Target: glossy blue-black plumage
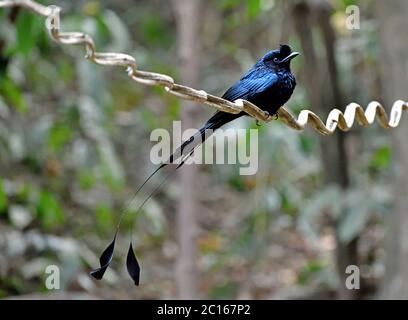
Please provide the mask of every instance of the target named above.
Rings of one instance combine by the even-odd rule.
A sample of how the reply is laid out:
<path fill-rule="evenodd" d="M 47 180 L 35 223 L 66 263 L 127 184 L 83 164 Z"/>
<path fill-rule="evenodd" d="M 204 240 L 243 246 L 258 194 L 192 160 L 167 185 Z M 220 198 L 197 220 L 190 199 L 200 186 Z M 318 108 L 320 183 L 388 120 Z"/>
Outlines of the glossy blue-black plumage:
<path fill-rule="evenodd" d="M 261 58 L 244 76 L 225 92 L 223 98 L 232 102 L 238 99 L 244 99 L 254 104 L 271 115 L 275 115 L 279 108 L 289 100 L 296 86 L 296 81 L 290 69 L 290 61 L 299 54 L 293 51 L 288 45 L 281 45 L 279 49 L 270 51 Z M 247 114 L 243 112 L 234 114 L 218 111 L 202 126 L 198 133 L 183 143 L 179 149 L 170 157 L 169 162 L 171 163 L 175 160 L 190 153 L 209 136 L 208 134 L 209 130 L 213 131 L 230 122 L 238 118 Z"/>
<path fill-rule="evenodd" d="M 290 61 L 299 54 L 293 51 L 288 45 L 281 45 L 279 49 L 270 51 L 261 58 L 244 76 L 225 92 L 223 98 L 232 102 L 238 99 L 244 99 L 254 104 L 271 115 L 276 114 L 280 107 L 288 101 L 294 91 L 296 84 L 295 79 L 290 70 Z M 202 126 L 198 133 L 183 143 L 179 149 L 170 157 L 169 162 L 172 163 L 181 156 L 185 156 L 191 152 L 209 136 L 209 130 L 214 131 L 227 123 L 247 114 L 243 112 L 234 114 L 218 111 Z"/>
<path fill-rule="evenodd" d="M 276 114 L 279 108 L 287 102 L 291 96 L 296 86 L 296 81 L 290 69 L 290 60 L 298 54 L 292 52 L 290 47 L 283 44 L 280 48 L 269 52 L 256 63 L 244 76 L 225 92 L 223 98 L 232 102 L 238 99 L 242 99 L 250 101 L 265 111 L 272 115 Z M 219 111 L 207 121 L 203 128 L 214 130 L 231 121 L 246 114 L 245 113 L 231 114 Z"/>

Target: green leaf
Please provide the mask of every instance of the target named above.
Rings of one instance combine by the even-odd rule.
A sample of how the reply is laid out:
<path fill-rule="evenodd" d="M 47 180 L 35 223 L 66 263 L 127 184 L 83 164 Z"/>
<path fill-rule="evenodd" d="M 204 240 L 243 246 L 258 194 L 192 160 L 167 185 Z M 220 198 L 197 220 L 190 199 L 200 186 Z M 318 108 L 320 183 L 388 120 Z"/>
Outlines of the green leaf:
<path fill-rule="evenodd" d="M 97 226 L 103 231 L 108 231 L 112 225 L 113 222 L 112 219 L 113 214 L 110 208 L 104 205 L 99 205 L 95 210 L 95 214 L 97 222 Z"/>
<path fill-rule="evenodd" d="M 101 42 L 104 43 L 108 41 L 110 36 L 111 35 L 109 26 L 107 24 L 104 19 L 101 15 L 97 15 L 95 18 L 95 20 L 97 27 L 98 34 L 97 36 L 99 41 L 97 42 Z"/>
<path fill-rule="evenodd" d="M 369 167 L 373 169 L 380 170 L 388 168 L 391 162 L 391 148 L 387 145 L 385 145 L 376 150 L 376 151 L 373 155 L 369 161 Z"/>
<path fill-rule="evenodd" d="M 174 99 L 173 97 L 169 97 L 171 98 L 167 99 L 168 103 L 167 112 L 167 116 L 172 120 L 178 119 L 180 116 L 180 112 L 181 104 L 179 99 Z"/>
<path fill-rule="evenodd" d="M 53 194 L 43 190 L 40 194 L 37 205 L 37 214 L 41 224 L 45 229 L 49 229 L 60 224 L 64 222 L 64 216 L 63 211 L 59 203 Z"/>
<path fill-rule="evenodd" d="M 299 138 L 300 147 L 304 154 L 309 155 L 311 154 L 314 148 L 314 140 L 309 137 L 305 135 L 300 135 Z"/>
<path fill-rule="evenodd" d="M 140 37 L 149 44 L 163 45 L 165 46 L 169 44 L 171 39 L 168 28 L 162 19 L 158 19 L 157 14 L 146 14 L 142 19 L 140 27 Z"/>
<path fill-rule="evenodd" d="M 292 198 L 292 195 L 289 189 L 287 188 L 282 188 L 279 192 L 281 199 L 281 208 L 283 212 L 290 215 L 295 213 L 297 208 L 295 203 Z"/>
<path fill-rule="evenodd" d="M 35 37 L 33 33 L 34 15 L 26 11 L 21 11 L 18 17 L 16 24 L 17 35 L 18 51 L 23 54 L 27 56 L 35 45 Z"/>
<path fill-rule="evenodd" d="M 356 5 L 356 0 L 342 0 L 342 2 L 345 8 L 346 7 L 352 5 Z"/>
<path fill-rule="evenodd" d="M 149 130 L 150 129 L 159 127 L 158 123 L 158 119 L 151 110 L 145 109 L 144 109 L 140 111 L 140 116 L 143 122 Z"/>
<path fill-rule="evenodd" d="M 261 10 L 261 0 L 248 0 L 247 5 L 247 13 L 249 18 L 251 19 L 257 17 Z"/>
<path fill-rule="evenodd" d="M 4 186 L 4 183 L 2 179 L 0 177 L 0 215 L 2 215 L 6 210 L 8 205 L 8 201 Z"/>
<path fill-rule="evenodd" d="M 243 0 L 222 0 L 216 2 L 218 6 L 221 10 L 231 10 L 237 7 L 243 3 Z"/>
<path fill-rule="evenodd" d="M 68 84 L 73 81 L 74 81 L 75 75 L 75 70 L 76 69 L 72 68 L 72 63 L 71 61 L 63 60 L 62 59 L 55 62 L 56 63 L 58 64 L 57 69 L 60 79 Z"/>
<path fill-rule="evenodd" d="M 63 145 L 69 141 L 73 135 L 72 129 L 69 127 L 64 125 L 60 125 L 56 124 L 51 130 L 48 137 L 48 143 L 50 147 L 50 149 L 56 152 L 56 151 L 60 150 Z"/>
<path fill-rule="evenodd" d="M 232 187 L 235 191 L 242 192 L 243 192 L 247 190 L 245 183 L 245 180 L 241 177 L 243 176 L 234 175 L 233 177 L 232 175 L 228 181 L 228 182 L 231 188 Z"/>
<path fill-rule="evenodd" d="M 77 175 L 77 179 L 82 190 L 89 190 L 95 185 L 96 181 L 96 179 L 92 172 L 85 170 L 81 170 Z"/>
<path fill-rule="evenodd" d="M 306 263 L 306 264 L 301 270 L 298 276 L 297 282 L 301 285 L 305 285 L 317 274 L 323 270 L 324 270 L 327 265 L 328 264 L 324 261 L 320 260 L 311 260 Z"/>
<path fill-rule="evenodd" d="M 211 289 L 210 294 L 209 292 L 210 299 L 230 299 L 234 297 L 237 291 L 238 287 L 237 283 L 231 281 L 227 281 Z"/>
<path fill-rule="evenodd" d="M 0 83 L 0 93 L 4 96 L 8 103 L 12 105 L 14 107 L 19 111 L 23 113 L 23 112 L 27 111 L 27 107 L 26 102 L 25 102 L 21 91 L 19 87 L 15 85 L 13 81 L 7 77 L 1 80 Z"/>

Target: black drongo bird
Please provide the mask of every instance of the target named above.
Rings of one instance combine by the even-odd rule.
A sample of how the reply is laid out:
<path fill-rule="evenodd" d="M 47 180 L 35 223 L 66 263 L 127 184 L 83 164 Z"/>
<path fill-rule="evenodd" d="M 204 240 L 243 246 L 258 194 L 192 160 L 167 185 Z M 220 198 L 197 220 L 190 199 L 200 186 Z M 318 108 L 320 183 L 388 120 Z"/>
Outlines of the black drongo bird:
<path fill-rule="evenodd" d="M 271 115 L 275 115 L 281 106 L 283 106 L 290 98 L 295 88 L 296 84 L 295 78 L 291 72 L 290 65 L 291 60 L 300 54 L 297 52 L 293 52 L 290 46 L 286 45 L 281 45 L 279 49 L 270 51 L 266 54 L 238 81 L 224 93 L 223 98 L 232 102 L 239 99 L 246 100 L 254 104 Z M 198 133 L 183 143 L 175 153 L 171 155 L 168 163 L 172 163 L 181 157 L 181 158 L 193 152 L 195 147 L 201 144 L 212 132 L 224 125 L 242 116 L 247 115 L 245 112 L 234 114 L 218 111 L 200 128 Z M 185 163 L 182 160 L 181 164 Z M 163 163 L 162 167 L 166 166 Z"/>
<path fill-rule="evenodd" d="M 299 55 L 298 51 L 294 53 L 289 45 L 281 45 L 279 49 L 273 50 L 264 55 L 245 75 L 230 88 L 225 93 L 222 97 L 232 102 L 239 99 L 244 99 L 254 104 L 271 115 L 275 115 L 281 106 L 283 106 L 290 98 L 295 88 L 296 84 L 295 77 L 291 74 L 290 65 L 292 59 Z M 170 157 L 168 161 L 160 166 L 149 176 L 143 184 L 136 192 L 137 194 L 147 182 L 161 169 L 170 164 L 174 165 L 177 159 L 179 164 L 174 169 L 178 169 L 194 151 L 197 146 L 204 142 L 208 135 L 224 125 L 242 116 L 247 114 L 243 112 L 234 114 L 218 111 L 208 120 L 196 134 L 182 144 Z M 101 279 L 112 258 L 116 234 L 115 238 L 102 255 L 100 259 L 101 268 L 95 270 L 91 273 L 96 279 Z M 138 284 L 140 269 L 133 252 L 132 246 L 130 244 L 127 261 L 128 272 L 137 285 Z M 152 195 L 151 193 L 139 208 L 139 210 Z M 154 190 L 158 190 L 162 184 Z"/>

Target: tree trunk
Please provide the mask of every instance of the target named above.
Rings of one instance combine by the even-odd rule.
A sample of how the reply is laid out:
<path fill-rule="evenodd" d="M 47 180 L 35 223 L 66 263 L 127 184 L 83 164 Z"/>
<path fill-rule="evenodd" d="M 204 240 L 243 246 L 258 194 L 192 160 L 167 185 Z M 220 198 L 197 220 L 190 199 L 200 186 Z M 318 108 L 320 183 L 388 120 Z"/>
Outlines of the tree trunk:
<path fill-rule="evenodd" d="M 176 278 L 179 298 L 184 299 L 198 299 L 198 294 L 197 248 L 196 239 L 197 229 L 196 213 L 198 209 L 197 189 L 196 186 L 198 179 L 198 168 L 193 165 L 185 165 L 181 171 L 181 198 L 177 222 L 179 240 L 179 252 L 176 270 Z M 199 76 L 200 36 L 199 32 L 200 26 L 200 0 L 174 0 L 178 30 L 178 38 L 179 56 L 181 63 L 181 74 L 183 83 L 193 87 L 197 87 Z M 182 124 L 184 129 L 197 127 L 196 116 L 198 108 L 193 103 L 182 101 Z"/>
<path fill-rule="evenodd" d="M 304 56 L 304 75 L 307 80 L 305 84 L 313 109 L 318 111 L 322 116 L 327 115 L 333 107 L 341 108 L 343 104 L 341 91 L 339 85 L 337 67 L 335 56 L 335 44 L 336 38 L 335 33 L 330 24 L 330 16 L 332 9 L 327 1 L 298 1 L 293 7 L 293 14 L 295 26 L 300 39 Z M 337 185 L 344 190 L 349 187 L 348 160 L 345 144 L 345 137 L 343 133 L 337 131 L 331 138 L 321 137 L 320 141 L 322 153 L 321 157 L 323 166 L 323 172 L 325 184 Z M 345 286 L 345 270 L 348 265 L 356 264 L 357 256 L 357 238 L 347 243 L 341 243 L 337 233 L 337 224 L 341 221 L 336 219 L 333 224 L 335 230 L 336 248 L 336 260 L 338 275 L 340 283 L 337 295 L 339 299 L 354 299 L 358 293 L 356 290 L 348 290 Z M 315 50 L 314 41 L 312 30 L 315 25 L 322 32 L 325 49 L 325 59 L 319 59 Z"/>
<path fill-rule="evenodd" d="M 408 145 L 406 141 L 408 134 L 408 126 L 403 124 L 397 129 L 392 131 L 394 163 L 395 170 L 394 201 L 394 207 L 393 212 L 388 218 L 386 237 L 387 242 L 386 249 L 386 273 L 379 294 L 381 298 L 390 299 L 408 299 L 408 201 L 407 197 L 408 191 Z M 408 68 L 408 52 L 407 48 L 408 38 L 407 34 L 408 28 L 408 2 L 404 0 L 392 0 L 388 1 L 376 0 L 375 8 L 378 24 L 381 53 L 379 60 L 382 72 L 381 78 L 384 90 L 384 100 L 387 106 L 391 107 L 393 102 L 398 99 L 407 100 Z"/>

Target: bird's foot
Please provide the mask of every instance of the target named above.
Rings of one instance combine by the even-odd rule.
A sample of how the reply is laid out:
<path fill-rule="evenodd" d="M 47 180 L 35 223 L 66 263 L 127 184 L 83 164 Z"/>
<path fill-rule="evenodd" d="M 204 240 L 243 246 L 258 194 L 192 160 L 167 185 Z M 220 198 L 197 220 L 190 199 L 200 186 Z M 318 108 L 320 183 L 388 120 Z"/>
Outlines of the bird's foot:
<path fill-rule="evenodd" d="M 274 116 L 274 120 L 278 120 L 279 119 L 279 115 L 276 113 Z"/>
<path fill-rule="evenodd" d="M 260 127 L 261 125 L 260 121 L 256 119 L 256 126 Z"/>
<path fill-rule="evenodd" d="M 270 113 L 267 111 L 263 111 L 264 113 L 265 119 L 268 119 L 270 117 Z"/>

